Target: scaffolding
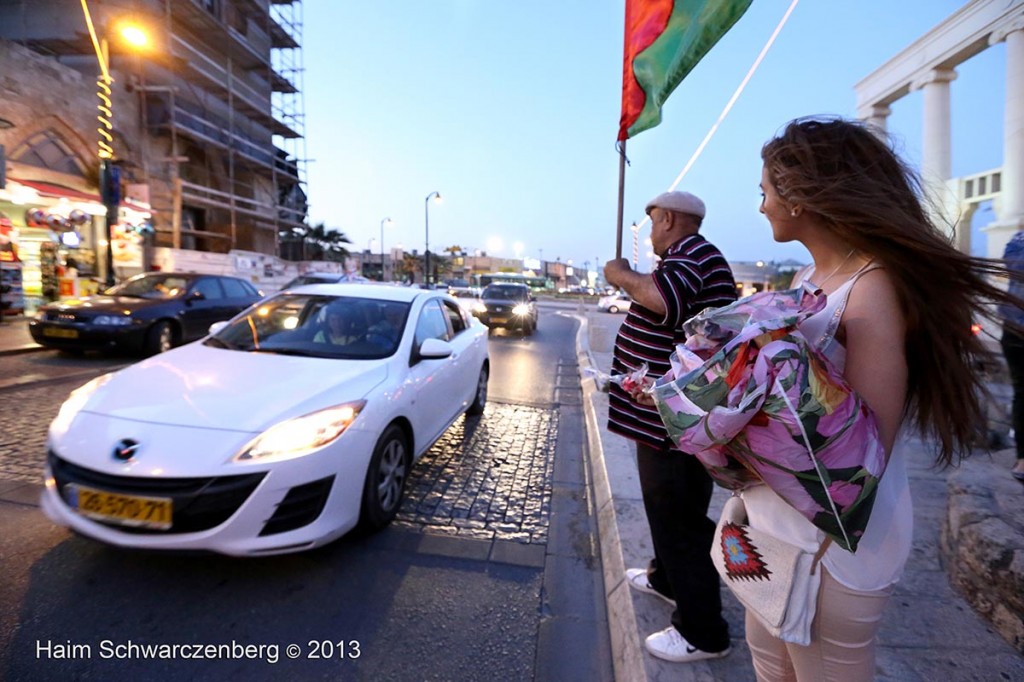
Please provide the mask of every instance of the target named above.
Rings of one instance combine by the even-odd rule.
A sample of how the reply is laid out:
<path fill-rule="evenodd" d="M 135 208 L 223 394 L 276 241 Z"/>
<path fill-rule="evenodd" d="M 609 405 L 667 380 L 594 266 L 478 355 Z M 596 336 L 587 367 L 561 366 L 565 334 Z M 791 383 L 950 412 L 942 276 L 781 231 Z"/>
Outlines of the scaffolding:
<path fill-rule="evenodd" d="M 153 209 L 156 245 L 224 252 L 236 248 L 277 255 L 280 233 L 306 224 L 306 156 L 302 48 L 302 5 L 300 0 L 120 0 L 116 2 L 91 2 L 91 12 L 100 30 L 111 36 L 118 21 L 126 15 L 148 26 L 154 47 L 148 54 L 133 53 L 111 41 L 110 63 L 114 71 L 114 146 L 130 183 L 144 192 Z M 97 60 L 84 28 L 80 0 L 0 0 L 0 34 L 93 77 Z"/>
<path fill-rule="evenodd" d="M 234 2 L 164 0 L 164 19 L 171 59 L 169 68 L 154 63 L 153 70 L 175 85 L 169 89 L 143 88 L 149 129 L 166 134 L 170 141 L 169 158 L 170 193 L 163 193 L 165 206 L 153 206 L 159 213 L 172 219 L 158 221 L 156 230 L 170 246 L 222 251 L 225 247 L 277 253 L 280 233 L 305 223 L 306 208 L 305 191 L 304 99 L 302 95 L 301 2 L 238 0 Z"/>

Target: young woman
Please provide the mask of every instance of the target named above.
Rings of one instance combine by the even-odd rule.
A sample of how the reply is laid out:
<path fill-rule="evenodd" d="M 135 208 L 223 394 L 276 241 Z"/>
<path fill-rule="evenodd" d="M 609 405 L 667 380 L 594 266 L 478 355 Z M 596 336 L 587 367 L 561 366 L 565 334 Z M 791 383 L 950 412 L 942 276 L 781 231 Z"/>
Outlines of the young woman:
<path fill-rule="evenodd" d="M 919 179 L 882 138 L 859 122 L 828 118 L 795 120 L 762 148 L 762 212 L 769 221 L 775 241 L 803 243 L 814 262 L 793 284 L 808 280 L 828 294 L 828 306 L 800 326 L 805 336 L 829 357 L 875 413 L 889 462 L 879 485 L 870 521 L 855 554 L 832 544 L 826 552 L 811 645 L 804 647 L 777 640 L 749 613 L 746 619 L 746 634 L 758 680 L 853 681 L 874 679 L 874 643 L 883 610 L 910 552 L 913 510 L 902 451 L 891 449 L 905 419 L 935 437 L 938 463 L 949 464 L 970 450 L 975 425 L 984 417 L 979 399 L 981 379 L 972 368 L 971 356 L 984 351 L 970 327 L 983 302 L 1005 302 L 1011 297 L 989 282 L 989 275 L 1006 274 L 998 261 L 973 258 L 956 250 L 928 213 Z M 750 525 L 814 552 L 824 535 L 765 485 L 743 492 Z"/>

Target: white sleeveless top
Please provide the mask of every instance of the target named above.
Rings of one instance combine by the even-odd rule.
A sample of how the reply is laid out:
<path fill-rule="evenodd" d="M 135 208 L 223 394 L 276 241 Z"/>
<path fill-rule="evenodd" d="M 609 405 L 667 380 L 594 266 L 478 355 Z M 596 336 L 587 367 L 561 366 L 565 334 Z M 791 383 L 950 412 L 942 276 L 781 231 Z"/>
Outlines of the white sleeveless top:
<path fill-rule="evenodd" d="M 840 583 L 854 590 L 867 592 L 886 588 L 899 580 L 912 547 L 913 511 L 904 457 L 901 449 L 894 449 L 878 487 L 869 522 L 854 554 L 832 542 L 822 561 L 832 576 Z M 817 551 L 825 535 L 767 486 L 760 485 L 741 493 L 748 515 L 748 522 L 751 526 L 812 552 Z M 869 263 L 829 296 L 825 308 L 803 322 L 799 328 L 806 338 L 826 355 L 841 372 L 845 369 L 846 350 L 834 337 L 845 308 L 849 293 L 857 279 L 871 268 Z M 813 273 L 812 267 L 800 280 L 809 280 Z"/>

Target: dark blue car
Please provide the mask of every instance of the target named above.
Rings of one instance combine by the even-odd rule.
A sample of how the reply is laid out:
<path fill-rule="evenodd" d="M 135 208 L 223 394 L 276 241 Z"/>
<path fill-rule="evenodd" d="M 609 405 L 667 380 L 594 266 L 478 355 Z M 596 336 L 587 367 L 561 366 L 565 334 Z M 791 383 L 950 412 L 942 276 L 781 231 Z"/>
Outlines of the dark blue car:
<path fill-rule="evenodd" d="M 98 295 L 43 305 L 28 326 L 35 342 L 46 347 L 72 352 L 91 350 L 120 350 L 137 353 L 156 354 L 181 344 L 206 336 L 211 324 L 228 319 L 262 299 L 263 294 L 247 281 L 234 277 L 188 273 L 160 273 L 140 274 Z"/>

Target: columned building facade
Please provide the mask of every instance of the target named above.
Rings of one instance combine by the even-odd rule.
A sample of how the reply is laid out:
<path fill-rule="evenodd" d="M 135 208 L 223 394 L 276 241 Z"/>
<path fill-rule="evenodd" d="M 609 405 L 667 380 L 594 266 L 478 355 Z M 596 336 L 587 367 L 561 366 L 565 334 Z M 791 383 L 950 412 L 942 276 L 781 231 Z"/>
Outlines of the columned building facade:
<path fill-rule="evenodd" d="M 1017 230 L 1024 229 L 1024 0 L 972 0 L 856 85 L 857 111 L 860 118 L 885 131 L 892 104 L 911 92 L 921 90 L 923 98 L 921 177 L 933 199 L 955 223 L 953 237 L 960 250 L 970 253 L 970 226 L 973 213 L 981 202 L 992 200 L 997 220 L 984 229 L 987 234 L 986 256 L 999 258 L 1007 241 Z M 1006 92 L 1002 167 L 966 177 L 952 178 L 950 85 L 957 77 L 956 66 L 998 43 L 1006 43 Z"/>

